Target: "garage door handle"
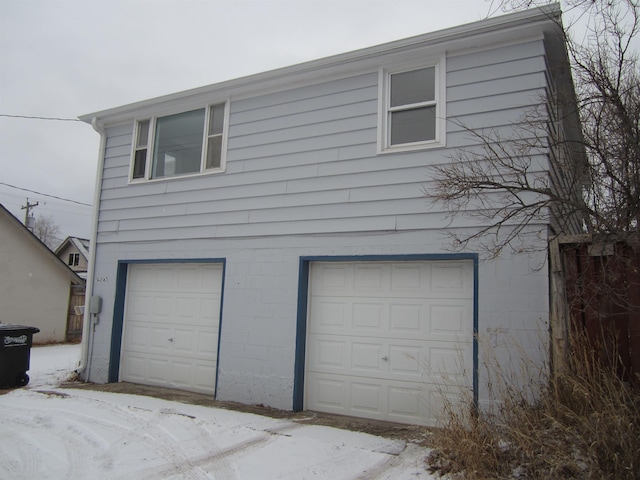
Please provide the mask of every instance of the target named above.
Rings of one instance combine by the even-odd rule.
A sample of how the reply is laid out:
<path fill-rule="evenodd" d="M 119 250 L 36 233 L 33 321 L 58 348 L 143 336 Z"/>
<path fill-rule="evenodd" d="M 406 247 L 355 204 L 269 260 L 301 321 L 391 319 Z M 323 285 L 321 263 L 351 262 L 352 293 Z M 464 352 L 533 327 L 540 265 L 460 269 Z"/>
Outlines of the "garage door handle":
<path fill-rule="evenodd" d="M 389 357 L 388 356 L 384 356 L 383 355 L 382 360 L 387 361 L 388 361 Z"/>
<path fill-rule="evenodd" d="M 173 338 L 169 338 L 168 340 L 169 342 L 173 342 L 174 341 Z"/>

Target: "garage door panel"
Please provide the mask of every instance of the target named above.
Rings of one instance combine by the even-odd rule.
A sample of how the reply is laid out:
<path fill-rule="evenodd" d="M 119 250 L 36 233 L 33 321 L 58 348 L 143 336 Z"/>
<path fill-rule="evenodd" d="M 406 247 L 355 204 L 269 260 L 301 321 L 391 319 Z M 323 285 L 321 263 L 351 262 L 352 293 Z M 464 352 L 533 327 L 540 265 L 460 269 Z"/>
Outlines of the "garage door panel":
<path fill-rule="evenodd" d="M 468 337 L 472 334 L 472 327 L 469 323 L 469 319 L 472 314 L 472 303 L 471 299 L 435 300 L 420 300 L 412 299 L 400 303 L 395 299 L 380 303 L 376 298 L 376 303 L 368 304 L 361 297 L 340 303 L 328 301 L 321 297 L 314 297 L 309 316 L 314 319 L 314 323 L 309 325 L 309 333 L 321 333 L 343 335 L 359 335 L 383 338 L 394 337 L 420 339 L 429 339 L 436 335 L 443 338 L 454 335 L 457 339 L 460 335 Z"/>
<path fill-rule="evenodd" d="M 126 347 L 129 348 L 135 347 L 142 348 L 146 346 L 149 340 L 148 325 L 142 324 L 137 324 L 132 326 L 128 326 L 125 337 L 126 341 Z"/>
<path fill-rule="evenodd" d="M 201 320 L 203 325 L 211 325 L 213 320 L 213 323 L 217 325 L 219 322 L 219 317 L 221 297 L 219 295 L 215 295 L 209 298 L 201 298 L 198 303 L 199 307 L 198 316 Z"/>
<path fill-rule="evenodd" d="M 200 330 L 197 335 L 197 358 L 212 360 L 215 360 L 217 356 L 217 347 L 218 339 L 219 335 L 217 330 L 213 331 L 204 331 Z"/>
<path fill-rule="evenodd" d="M 311 281 L 317 285 L 321 286 L 322 290 L 334 296 L 340 296 L 344 291 L 348 284 L 352 283 L 352 278 L 348 278 L 352 276 L 352 270 L 342 265 L 334 264 L 322 264 L 311 273 Z"/>
<path fill-rule="evenodd" d="M 169 340 L 173 335 L 173 329 L 168 326 L 157 326 L 150 322 L 146 323 L 148 335 L 147 338 L 147 345 L 142 344 L 142 348 L 135 350 L 142 351 L 150 351 L 157 350 L 161 351 L 169 347 Z"/>
<path fill-rule="evenodd" d="M 212 395 L 216 393 L 214 388 L 216 375 L 216 369 L 209 363 L 205 364 L 197 364 L 193 370 L 193 384 L 199 391 L 208 393 Z"/>
<path fill-rule="evenodd" d="M 314 263 L 310 270 L 307 342 L 305 406 L 310 409 L 411 423 L 433 423 L 430 404 L 432 396 L 451 383 L 467 387 L 471 384 L 473 332 L 473 262 L 424 261 L 416 262 Z"/>
<path fill-rule="evenodd" d="M 124 381 L 177 388 L 205 393 L 214 393 L 218 344 L 219 313 L 222 276 L 222 266 L 215 264 L 166 264 L 158 265 L 131 265 L 129 272 L 126 300 L 120 378 Z"/>
<path fill-rule="evenodd" d="M 388 289 L 389 278 L 386 269 L 379 265 L 367 264 L 369 265 L 357 265 L 354 270 L 353 283 L 353 291 L 357 293 L 360 292 L 365 292 L 369 295 L 373 294 L 386 292 Z"/>
<path fill-rule="evenodd" d="M 147 370 L 146 366 L 147 360 L 147 356 L 135 355 L 130 355 L 127 363 L 124 369 L 125 369 L 127 378 L 132 379 L 129 381 L 135 382 L 136 380 L 140 381 L 144 379 Z"/>
<path fill-rule="evenodd" d="M 425 265 L 413 264 L 408 264 L 404 265 L 398 264 L 394 264 L 391 268 L 391 277 L 390 292 L 409 294 L 413 296 L 422 296 L 427 289 L 426 284 L 428 277 L 426 273 L 428 270 Z"/>
<path fill-rule="evenodd" d="M 200 300 L 197 296 L 193 295 L 183 295 L 175 298 L 175 303 L 171 312 L 177 316 L 183 319 L 191 319 L 198 318 L 200 315 L 201 306 L 200 305 Z"/>
<path fill-rule="evenodd" d="M 146 368 L 148 381 L 155 385 L 164 385 L 166 381 L 166 376 L 171 373 L 171 362 L 166 358 L 159 356 L 146 356 Z M 140 372 L 143 377 L 145 372 Z"/>
<path fill-rule="evenodd" d="M 152 311 L 153 299 L 152 295 L 139 292 L 135 297 L 128 299 L 128 316 L 136 316 L 143 317 L 148 316 L 150 311 Z"/>
<path fill-rule="evenodd" d="M 198 341 L 197 337 L 198 331 L 192 328 L 186 328 L 176 327 L 171 334 L 168 340 L 164 340 L 170 342 L 170 347 L 174 355 L 190 356 L 198 353 L 197 345 Z"/>
<path fill-rule="evenodd" d="M 348 327 L 346 323 L 348 304 L 335 302 L 324 301 L 320 298 L 312 307 L 311 313 L 316 321 L 311 327 L 311 331 L 333 331 L 337 333 L 345 332 Z"/>
<path fill-rule="evenodd" d="M 409 423 L 423 423 L 427 409 L 427 403 L 425 399 L 427 395 L 425 386 L 418 384 L 408 387 L 406 383 L 390 381 L 371 381 L 357 377 L 343 376 L 331 376 L 320 374 L 310 374 L 306 408 L 330 413 L 352 415 L 381 420 L 385 420 Z"/>
<path fill-rule="evenodd" d="M 424 348 L 418 345 L 406 345 L 390 344 L 388 350 L 388 370 L 392 377 L 396 378 L 401 377 L 406 379 L 410 379 L 414 381 L 421 381 L 422 377 L 422 372 L 424 368 Z"/>
<path fill-rule="evenodd" d="M 381 415 L 383 409 L 383 404 L 384 388 L 378 383 L 366 382 L 354 380 L 348 383 L 350 390 L 350 402 L 349 409 L 355 413 L 360 414 L 368 414 L 376 417 Z"/>
<path fill-rule="evenodd" d="M 321 375 L 311 375 L 308 379 L 308 384 L 309 398 L 313 399 L 310 408 L 335 413 L 343 414 L 347 411 L 345 400 L 347 398 L 346 383 L 344 377 L 332 377 L 328 378 Z"/>
<path fill-rule="evenodd" d="M 469 301 L 459 301 L 457 302 L 452 301 L 448 302 L 437 302 L 429 306 L 429 333 L 432 334 L 450 336 L 448 335 L 458 336 L 462 335 L 468 338 L 472 335 L 473 329 L 473 324 L 469 324 L 469 319 L 472 314 L 472 303 Z"/>
<path fill-rule="evenodd" d="M 312 348 L 313 356 L 310 360 L 318 371 L 346 372 L 348 370 L 346 353 L 348 349 L 347 341 L 341 340 L 335 340 L 330 337 L 320 337 L 313 340 L 314 344 Z"/>
<path fill-rule="evenodd" d="M 404 303 L 400 304 L 396 303 L 389 304 L 390 315 L 389 329 L 394 332 L 415 335 L 424 336 L 427 329 L 427 309 L 426 302 L 418 302 L 410 304 Z"/>
<path fill-rule="evenodd" d="M 386 306 L 382 303 L 369 303 L 355 302 L 351 304 L 352 318 L 352 330 L 363 330 L 369 332 L 381 334 L 385 328 L 386 312 Z"/>
<path fill-rule="evenodd" d="M 380 375 L 382 367 L 384 352 L 384 346 L 379 343 L 350 342 L 351 360 L 351 374 L 358 375 L 375 376 Z"/>
<path fill-rule="evenodd" d="M 193 383 L 193 377 L 195 366 L 192 361 L 185 361 L 173 360 L 171 363 L 168 380 L 171 382 L 173 388 L 186 389 Z"/>
<path fill-rule="evenodd" d="M 471 371 L 470 367 L 471 363 L 472 347 L 468 346 L 466 349 L 459 345 L 455 344 L 448 347 L 438 346 L 431 346 L 425 364 L 425 370 L 429 383 L 441 385 L 453 384 L 458 385 L 471 385 Z"/>
<path fill-rule="evenodd" d="M 176 313 L 176 298 L 167 294 L 163 295 L 153 295 L 153 307 L 152 311 L 153 315 L 155 321 L 161 321 L 170 322 L 173 317 Z"/>
<path fill-rule="evenodd" d="M 398 386 L 391 384 L 388 388 L 389 417 L 396 421 L 407 421 L 412 422 L 421 417 L 424 413 L 424 404 L 425 392 L 423 387 L 419 385 L 410 388 L 405 385 Z"/>

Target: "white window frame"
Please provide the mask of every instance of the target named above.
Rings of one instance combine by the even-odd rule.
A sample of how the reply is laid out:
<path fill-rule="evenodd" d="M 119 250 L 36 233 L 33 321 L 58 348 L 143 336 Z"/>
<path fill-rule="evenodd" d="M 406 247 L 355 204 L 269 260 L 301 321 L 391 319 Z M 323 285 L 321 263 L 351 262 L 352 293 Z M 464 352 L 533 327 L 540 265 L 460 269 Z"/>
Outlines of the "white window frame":
<path fill-rule="evenodd" d="M 377 152 L 379 154 L 429 149 L 442 147 L 446 146 L 446 54 L 431 61 L 424 61 L 401 64 L 379 69 L 379 88 L 378 97 L 379 101 L 378 112 L 378 129 Z M 391 76 L 395 74 L 434 67 L 435 71 L 434 86 L 434 102 L 427 102 L 434 105 L 436 109 L 435 128 L 435 139 L 394 145 L 391 144 L 391 136 L 390 119 L 392 111 L 397 110 L 390 106 L 391 102 Z"/>
<path fill-rule="evenodd" d="M 164 112 L 162 114 L 148 117 L 142 117 L 135 120 L 132 141 L 132 151 L 130 160 L 129 183 L 154 182 L 165 181 L 193 176 L 197 176 L 222 173 L 226 171 L 226 159 L 228 135 L 229 111 L 229 99 L 225 101 L 213 102 L 205 107 L 196 107 L 178 111 Z M 203 109 L 205 110 L 203 129 L 202 148 L 199 171 L 187 173 L 151 178 L 153 168 L 152 164 L 153 160 L 157 120 L 167 116 L 190 112 Z M 221 167 L 206 169 L 207 156 L 207 151 L 209 135 L 209 127 L 211 108 L 219 105 L 224 105 L 223 133 L 222 131 L 220 166 Z M 138 149 L 138 135 L 140 124 L 149 120 L 149 130 L 146 148 L 146 156 L 145 161 L 144 176 L 139 178 L 134 178 L 135 155 Z"/>
<path fill-rule="evenodd" d="M 68 261 L 68 265 L 71 266 L 78 266 L 79 264 L 79 257 L 80 257 L 79 253 L 70 253 L 69 256 Z"/>

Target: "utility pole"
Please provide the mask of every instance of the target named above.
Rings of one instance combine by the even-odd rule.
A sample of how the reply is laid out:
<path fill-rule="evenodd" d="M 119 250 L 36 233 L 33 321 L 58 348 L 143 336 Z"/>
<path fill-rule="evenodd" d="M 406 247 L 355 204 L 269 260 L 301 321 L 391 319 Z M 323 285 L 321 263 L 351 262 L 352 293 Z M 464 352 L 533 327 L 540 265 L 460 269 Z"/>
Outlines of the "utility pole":
<path fill-rule="evenodd" d="M 33 217 L 31 214 L 31 209 L 39 205 L 39 202 L 31 203 L 29 203 L 29 199 L 27 197 L 27 204 L 25 205 L 20 208 L 26 210 L 25 215 L 25 219 L 24 223 L 25 227 L 31 231 L 33 231 L 34 224 Z"/>

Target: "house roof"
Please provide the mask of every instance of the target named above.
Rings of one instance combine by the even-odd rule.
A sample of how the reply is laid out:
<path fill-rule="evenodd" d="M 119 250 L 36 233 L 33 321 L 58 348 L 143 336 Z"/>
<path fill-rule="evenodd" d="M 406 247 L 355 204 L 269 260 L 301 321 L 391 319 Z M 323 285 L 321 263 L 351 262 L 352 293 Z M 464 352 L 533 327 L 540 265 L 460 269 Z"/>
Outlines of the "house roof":
<path fill-rule="evenodd" d="M 84 280 L 80 277 L 72 270 L 52 251 L 29 230 L 12 214 L 0 203 L 0 217 L 4 217 L 8 220 L 8 224 L 20 235 L 34 248 L 39 249 L 44 252 L 46 256 L 56 268 L 61 269 L 68 275 L 73 284 L 83 284 Z"/>
<path fill-rule="evenodd" d="M 57 255 L 59 255 L 67 245 L 72 244 L 87 260 L 89 257 L 89 248 L 90 240 L 81 238 L 69 236 L 57 247 L 54 253 Z"/>
<path fill-rule="evenodd" d="M 381 57 L 423 48 L 431 54 L 441 54 L 449 50 L 476 48 L 486 45 L 544 35 L 551 44 L 550 50 L 556 52 L 566 52 L 559 25 L 561 21 L 561 11 L 558 3 L 500 16 L 358 50 L 205 86 L 80 116 L 80 120 L 93 124 L 98 130 L 107 125 L 125 122 L 152 115 L 160 109 L 197 108 L 204 103 L 222 101 L 231 97 L 237 99 L 307 84 L 325 81 L 329 78 L 344 76 L 359 70 L 378 69 Z"/>

